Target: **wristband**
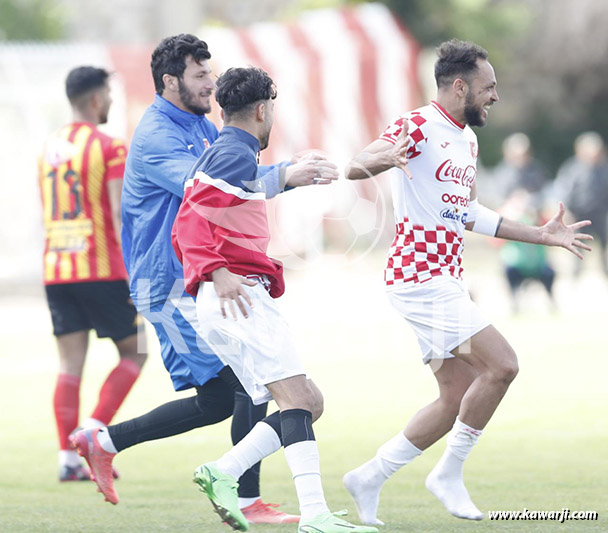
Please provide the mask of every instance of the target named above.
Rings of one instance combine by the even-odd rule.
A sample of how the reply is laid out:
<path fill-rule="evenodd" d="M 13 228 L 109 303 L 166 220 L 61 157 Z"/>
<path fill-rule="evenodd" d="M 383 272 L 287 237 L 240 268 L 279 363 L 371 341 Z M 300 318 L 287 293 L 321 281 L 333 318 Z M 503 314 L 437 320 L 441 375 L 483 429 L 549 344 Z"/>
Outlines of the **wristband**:
<path fill-rule="evenodd" d="M 490 236 L 495 237 L 502 221 L 502 217 L 496 212 L 480 204 L 477 199 L 470 201 L 468 221 L 473 223 L 471 231 Z"/>

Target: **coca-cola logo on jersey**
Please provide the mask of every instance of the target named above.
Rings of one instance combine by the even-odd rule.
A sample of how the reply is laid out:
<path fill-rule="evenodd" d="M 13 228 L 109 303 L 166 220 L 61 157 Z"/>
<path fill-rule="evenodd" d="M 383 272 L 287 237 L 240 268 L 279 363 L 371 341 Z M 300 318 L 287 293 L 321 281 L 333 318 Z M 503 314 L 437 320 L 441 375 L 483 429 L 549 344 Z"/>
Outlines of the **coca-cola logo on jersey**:
<path fill-rule="evenodd" d="M 455 165 L 451 159 L 446 159 L 438 168 L 436 172 L 436 179 L 442 182 L 452 182 L 466 187 L 471 189 L 476 177 L 476 168 L 472 164 L 464 168 Z"/>

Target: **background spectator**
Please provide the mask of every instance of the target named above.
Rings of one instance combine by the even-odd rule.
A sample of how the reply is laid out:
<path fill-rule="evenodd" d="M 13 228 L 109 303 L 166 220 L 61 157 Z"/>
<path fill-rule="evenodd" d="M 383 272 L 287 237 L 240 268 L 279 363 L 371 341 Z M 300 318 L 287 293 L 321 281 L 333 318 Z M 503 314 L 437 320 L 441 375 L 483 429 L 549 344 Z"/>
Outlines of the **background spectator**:
<path fill-rule="evenodd" d="M 545 288 L 552 304 L 555 305 L 552 289 L 555 278 L 555 272 L 548 261 L 546 247 L 513 241 L 505 241 L 500 250 L 500 257 L 509 286 L 513 312 L 515 313 L 521 310 L 520 302 L 521 290 L 528 281 L 539 281 Z M 544 223 L 534 205 L 533 196 L 523 188 L 514 190 L 501 210 L 504 216 L 526 224 L 535 225 Z"/>
<path fill-rule="evenodd" d="M 503 201 L 519 189 L 532 194 L 529 200 L 537 207 L 541 205 L 543 192 L 548 182 L 548 174 L 545 168 L 534 156 L 529 137 L 523 133 L 514 133 L 505 139 L 502 145 L 503 158 L 495 170 L 495 185 L 498 193 Z"/>
<path fill-rule="evenodd" d="M 606 223 L 608 212 L 608 161 L 606 155 L 605 143 L 600 135 L 595 132 L 585 132 L 577 137 L 574 144 L 574 156 L 565 161 L 559 170 L 555 183 L 555 196 L 563 200 L 575 219 L 580 220 L 588 219 L 592 221 L 592 226 L 588 229 L 599 241 L 598 250 L 601 254 L 601 263 L 604 274 L 608 276 L 608 264 L 606 255 L 607 233 Z M 575 275 L 579 274 L 582 266 L 581 262 L 576 262 Z"/>

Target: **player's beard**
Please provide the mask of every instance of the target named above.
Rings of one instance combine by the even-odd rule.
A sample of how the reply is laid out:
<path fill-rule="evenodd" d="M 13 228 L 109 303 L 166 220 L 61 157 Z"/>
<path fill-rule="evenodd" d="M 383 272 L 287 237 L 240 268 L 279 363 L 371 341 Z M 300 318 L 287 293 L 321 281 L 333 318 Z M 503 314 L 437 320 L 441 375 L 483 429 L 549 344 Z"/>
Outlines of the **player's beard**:
<path fill-rule="evenodd" d="M 260 140 L 260 150 L 263 150 L 267 148 L 269 144 L 270 129 Z"/>
<path fill-rule="evenodd" d="M 483 115 L 483 105 L 475 105 L 472 93 L 468 92 L 465 98 L 465 105 L 464 109 L 465 119 L 466 123 L 470 126 L 475 126 L 482 127 L 485 125 L 486 121 Z"/>
<path fill-rule="evenodd" d="M 269 144 L 269 138 L 271 133 L 274 120 L 273 112 L 270 112 L 270 115 L 266 115 L 265 120 L 265 124 L 267 131 L 259 138 L 260 144 L 260 150 L 263 150 L 267 148 Z"/>
<path fill-rule="evenodd" d="M 210 105 L 204 106 L 199 105 L 196 101 L 196 98 L 193 92 L 188 89 L 182 81 L 182 80 L 178 78 L 178 89 L 180 98 L 184 107 L 194 114 L 200 116 L 207 114 L 211 111 Z"/>

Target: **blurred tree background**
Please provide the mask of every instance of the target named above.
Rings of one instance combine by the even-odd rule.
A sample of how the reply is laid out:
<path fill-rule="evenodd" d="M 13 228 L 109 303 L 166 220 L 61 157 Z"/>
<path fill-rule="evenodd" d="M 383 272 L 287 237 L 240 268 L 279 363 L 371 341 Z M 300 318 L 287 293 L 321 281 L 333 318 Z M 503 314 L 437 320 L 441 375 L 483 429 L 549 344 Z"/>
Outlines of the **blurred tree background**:
<path fill-rule="evenodd" d="M 381 0 L 398 15 L 423 47 L 432 47 L 452 37 L 476 42 L 487 49 L 497 74 L 500 103 L 491 111 L 491 119 L 483 130 L 477 130 L 484 165 L 493 166 L 500 158 L 501 141 L 511 132 L 522 131 L 529 135 L 536 154 L 553 171 L 571 154 L 574 138 L 583 131 L 596 130 L 607 140 L 608 126 L 608 3 L 591 0 L 428 0 Z"/>
<path fill-rule="evenodd" d="M 0 0 L 0 40 L 25 41 L 56 40 L 64 37 L 64 14 L 62 10 L 62 5 L 50 0 Z"/>
<path fill-rule="evenodd" d="M 492 111 L 488 126 L 478 131 L 482 161 L 487 166 L 493 166 L 499 159 L 502 140 L 513 131 L 522 131 L 530 135 L 536 155 L 553 171 L 572 153 L 572 143 L 577 134 L 586 130 L 596 130 L 607 140 L 608 132 L 608 2 L 592 0 L 432 0 L 378 0 L 390 7 L 424 48 L 432 49 L 442 41 L 453 37 L 476 42 L 487 49 L 497 73 L 500 102 Z M 167 1 L 156 0 L 0 0 L 0 40 L 19 40 L 103 39 L 127 42 L 154 42 L 176 30 L 166 24 L 176 16 L 167 16 Z M 359 3 L 363 0 L 180 0 L 178 11 L 186 16 L 174 21 L 181 31 L 196 32 L 203 22 L 216 21 L 226 24 L 242 25 L 261 20 L 284 20 L 294 17 L 306 9 L 337 7 Z M 116 21 L 116 12 L 126 21 Z M 82 19 L 88 21 L 83 31 Z"/>

